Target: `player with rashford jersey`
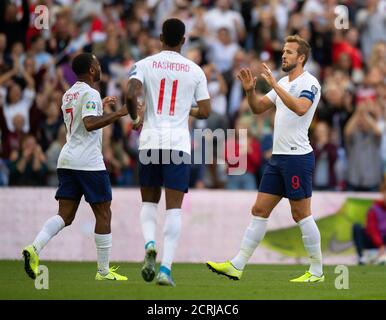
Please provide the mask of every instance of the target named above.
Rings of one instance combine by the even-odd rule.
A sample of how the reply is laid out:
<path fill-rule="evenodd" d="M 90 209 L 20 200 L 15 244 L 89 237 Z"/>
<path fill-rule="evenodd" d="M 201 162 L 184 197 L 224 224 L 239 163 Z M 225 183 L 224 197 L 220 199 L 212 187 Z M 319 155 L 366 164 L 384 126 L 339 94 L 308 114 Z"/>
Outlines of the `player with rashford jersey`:
<path fill-rule="evenodd" d="M 210 111 L 210 103 L 205 74 L 200 67 L 180 54 L 181 48 L 184 42 L 185 25 L 179 19 L 168 19 L 163 24 L 161 37 L 162 47 L 161 52 L 137 62 L 130 71 L 126 102 L 135 125 L 141 125 L 141 120 L 137 114 L 137 100 L 143 89 L 145 96 L 146 109 L 139 143 L 140 157 L 140 181 L 142 201 L 140 216 L 145 243 L 145 261 L 142 270 L 142 275 L 145 281 L 152 281 L 155 275 L 155 265 L 156 253 L 155 238 L 157 207 L 161 194 L 161 187 L 165 187 L 166 203 L 166 216 L 164 228 L 163 256 L 156 283 L 160 285 L 175 286 L 171 276 L 171 267 L 181 229 L 181 207 L 184 195 L 188 191 L 190 171 L 190 157 L 191 143 L 188 122 L 190 115 L 200 119 L 208 118 Z M 197 102 L 197 107 L 192 108 L 193 99 Z"/>

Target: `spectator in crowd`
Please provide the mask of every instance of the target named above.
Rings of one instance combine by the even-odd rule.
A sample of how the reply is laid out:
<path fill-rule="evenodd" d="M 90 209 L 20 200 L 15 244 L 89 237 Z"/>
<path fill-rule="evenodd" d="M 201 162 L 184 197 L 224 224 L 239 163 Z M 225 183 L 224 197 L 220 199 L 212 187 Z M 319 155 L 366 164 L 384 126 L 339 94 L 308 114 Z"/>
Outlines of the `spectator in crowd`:
<path fill-rule="evenodd" d="M 348 72 L 352 78 L 353 83 L 359 83 L 362 79 L 363 75 L 362 66 L 362 55 L 358 47 L 358 40 L 359 34 L 357 29 L 353 25 L 349 30 L 341 31 L 336 32 L 333 40 L 332 53 L 332 62 L 338 65 L 339 69 Z"/>
<path fill-rule="evenodd" d="M 119 39 L 118 39 L 114 37 L 111 37 L 106 39 L 105 46 L 105 53 L 100 58 L 101 68 L 104 75 L 109 75 L 110 77 L 113 73 L 114 69 L 114 64 L 122 64 L 122 63 L 124 59 L 123 55 L 120 51 L 119 45 L 120 43 Z"/>
<path fill-rule="evenodd" d="M 9 171 L 8 167 L 6 163 L 7 162 L 0 158 L 0 187 L 9 185 L 8 184 L 9 178 Z"/>
<path fill-rule="evenodd" d="M 289 5 L 287 1 L 277 0 L 259 0 L 257 1 L 253 1 L 255 4 L 252 11 L 252 26 L 256 26 L 262 18 L 262 12 L 270 12 L 270 13 L 274 19 L 276 25 L 274 29 L 277 29 L 275 36 L 277 36 L 280 40 L 284 40 L 286 35 L 289 17 L 288 10 L 287 6 Z"/>
<path fill-rule="evenodd" d="M 110 174 L 110 178 L 112 185 L 125 186 L 131 186 L 133 183 L 133 171 L 130 165 L 131 164 L 131 160 L 128 154 L 124 152 L 123 141 L 116 141 L 113 137 L 112 127 L 106 127 L 103 131 L 104 136 L 103 151 L 105 164 L 107 169 Z"/>
<path fill-rule="evenodd" d="M 5 0 L 0 1 L 0 33 L 4 33 L 7 38 L 7 51 L 11 48 L 13 44 L 17 42 L 26 43 L 26 36 L 30 21 L 29 0 L 22 0 L 22 16 L 20 20 L 18 20 L 18 8 L 16 4 L 11 1 Z"/>
<path fill-rule="evenodd" d="M 38 146 L 35 136 L 28 135 L 23 138 L 20 150 L 13 152 L 10 157 L 11 162 L 10 169 L 10 179 L 9 184 L 12 186 L 18 186 L 22 185 L 29 186 L 41 186 L 45 185 L 46 181 L 47 166 L 46 165 L 46 158 L 39 144 Z"/>
<path fill-rule="evenodd" d="M 234 56 L 233 62 L 232 69 L 224 74 L 224 78 L 227 84 L 228 88 L 228 94 L 227 92 L 228 100 L 228 115 L 232 123 L 234 122 L 234 118 L 237 113 L 242 101 L 243 97 L 243 92 L 240 81 L 237 80 L 236 76 L 240 69 L 246 66 L 247 62 L 247 57 L 245 51 L 241 49 L 239 49 Z"/>
<path fill-rule="evenodd" d="M 385 264 L 386 262 L 386 181 L 381 185 L 380 189 L 383 199 L 381 200 L 375 201 L 368 211 L 366 218 L 365 227 L 358 223 L 353 225 L 353 239 L 358 257 L 358 263 L 363 264 L 367 263 L 363 254 L 365 249 L 378 249 L 378 255 L 375 262 Z"/>
<path fill-rule="evenodd" d="M 231 38 L 233 42 L 238 42 L 242 41 L 245 37 L 246 33 L 243 16 L 237 11 L 231 9 L 231 3 L 235 2 L 228 0 L 216 0 L 215 7 L 207 11 L 207 12 L 204 16 L 204 20 L 208 31 L 210 36 L 214 37 L 220 28 L 226 28 L 231 31 Z"/>
<path fill-rule="evenodd" d="M 209 58 L 213 63 L 216 67 L 219 72 L 224 73 L 230 71 L 233 65 L 233 62 L 235 55 L 239 49 L 239 45 L 231 40 L 230 31 L 224 27 L 220 27 L 217 32 L 217 37 L 215 40 L 209 39 L 207 44 L 209 48 L 208 53 Z"/>
<path fill-rule="evenodd" d="M 13 117 L 12 121 L 14 130 L 12 131 L 7 130 L 3 130 L 4 136 L 2 140 L 3 140 L 3 146 L 2 151 L 3 157 L 8 158 L 9 160 L 10 155 L 15 151 L 19 150 L 21 145 L 21 142 L 26 134 L 24 131 L 25 117 L 21 114 L 17 114 Z"/>
<path fill-rule="evenodd" d="M 257 190 L 256 177 L 256 173 L 258 172 L 262 159 L 261 147 L 259 142 L 252 134 L 250 130 L 248 130 L 248 123 L 244 120 L 239 119 L 236 124 L 235 131 L 235 137 L 227 140 L 225 154 L 228 167 L 228 174 L 231 168 L 233 174 L 228 176 L 227 185 L 227 189 L 236 190 Z M 246 168 L 242 166 L 246 164 Z M 244 131 L 241 134 L 240 130 Z"/>
<path fill-rule="evenodd" d="M 58 131 L 56 139 L 50 144 L 48 150 L 45 152 L 47 169 L 47 186 L 58 187 L 57 168 L 57 161 L 59 157 L 62 148 L 66 142 L 66 129 L 64 124 L 62 123 Z"/>
<path fill-rule="evenodd" d="M 159 51 L 160 47 L 159 35 L 162 22 L 173 15 L 183 20 L 187 28 L 187 37 L 183 53 L 203 68 L 207 74 L 209 87 L 214 100 L 212 116 L 208 121 L 193 121 L 193 128 L 226 129 L 235 127 L 237 123 L 246 123 L 251 135 L 261 146 L 263 156 L 261 169 L 269 159 L 272 146 L 272 112 L 256 117 L 243 107 L 244 93 L 236 76 L 241 67 L 249 66 L 257 79 L 256 91 L 260 95 L 266 94 L 269 89 L 261 77 L 261 62 L 268 64 L 276 78 L 281 76 L 280 61 L 283 39 L 289 34 L 299 34 L 311 44 L 313 51 L 304 68 L 319 79 L 322 85 L 322 97 L 309 138 L 315 144 L 316 166 L 315 187 L 344 190 L 347 183 L 350 189 L 373 190 L 377 185 L 374 162 L 379 161 L 372 156 L 359 165 L 356 161 L 367 152 L 378 152 L 386 170 L 386 152 L 385 89 L 386 63 L 385 0 L 343 1 L 349 11 L 350 27 L 346 31 L 335 27 L 336 18 L 335 7 L 343 2 L 335 0 L 324 1 L 316 0 L 295 1 L 277 0 L 262 0 L 240 1 L 220 0 L 190 1 L 186 0 L 108 1 L 88 1 L 65 0 L 57 1 L 5 0 L 0 2 L 0 116 L 1 154 L 3 166 L 12 163 L 10 157 L 20 146 L 25 135 L 32 134 L 45 152 L 53 145 L 58 146 L 57 131 L 62 116 L 57 117 L 53 105 L 59 110 L 63 93 L 77 80 L 70 67 L 72 58 L 79 52 L 92 52 L 100 58 L 103 70 L 102 78 L 97 88 L 103 96 L 112 95 L 123 98 L 128 72 L 134 62 Z M 121 121 L 114 126 L 105 148 L 112 158 L 126 163 L 119 171 L 116 166 L 109 167 L 116 184 L 137 184 L 137 155 L 138 133 L 130 129 L 130 122 Z M 225 167 L 214 154 L 215 164 L 196 166 L 196 187 L 225 187 L 227 178 Z M 351 130 L 348 121 L 357 118 L 351 115 L 370 99 L 374 105 L 371 112 L 381 135 L 358 128 Z M 39 30 L 34 27 L 34 8 L 37 3 L 49 6 L 50 29 Z M 335 183 L 332 172 L 332 150 L 330 146 L 336 146 Z M 326 170 L 326 145 L 328 150 L 328 182 L 322 179 Z M 359 135 L 368 148 L 360 151 Z M 369 170 L 363 170 L 369 160 L 373 161 Z M 121 175 L 123 168 L 127 168 L 128 176 Z M 345 138 L 345 131 L 352 132 Z M 328 126 L 330 133 L 325 138 Z"/>
<path fill-rule="evenodd" d="M 6 58 L 7 58 L 5 50 L 6 50 L 7 44 L 7 39 L 6 34 L 2 33 L 0 33 L 0 74 L 3 72 L 6 67 Z"/>
<path fill-rule="evenodd" d="M 380 150 L 381 138 L 382 133 L 379 127 L 376 119 L 370 107 L 372 101 L 363 102 L 357 106 L 356 110 L 346 125 L 344 133 L 346 143 L 348 162 L 348 172 L 347 181 L 350 190 L 357 191 L 376 191 L 382 178 Z"/>
<path fill-rule="evenodd" d="M 371 52 L 371 55 L 368 63 L 368 67 L 371 68 L 378 68 L 385 77 L 386 75 L 386 41 L 378 41 L 374 46 Z"/>
<path fill-rule="evenodd" d="M 261 139 L 262 161 L 258 174 L 258 184 L 260 184 L 261 178 L 264 172 L 265 167 L 267 163 L 268 163 L 272 156 L 273 144 L 273 133 L 274 117 L 275 113 L 274 110 L 269 110 L 268 114 L 262 115 L 264 116 L 263 121 L 263 125 L 261 129 Z"/>
<path fill-rule="evenodd" d="M 264 52 L 264 53 L 268 53 L 270 57 L 274 60 L 276 64 L 279 64 L 281 59 L 282 44 L 279 40 L 279 34 L 277 22 L 273 12 L 269 9 L 260 9 L 259 15 L 257 24 L 253 27 L 252 32 L 253 36 L 252 40 L 254 49 L 259 55 Z"/>
<path fill-rule="evenodd" d="M 356 16 L 356 24 L 360 30 L 361 36 L 361 49 L 363 53 L 364 57 L 366 61 L 370 58 L 370 54 L 373 47 L 376 42 L 381 41 L 386 41 L 386 4 L 384 1 L 376 0 L 367 0 L 365 7 L 359 10 Z"/>
<path fill-rule="evenodd" d="M 336 185 L 335 163 L 337 159 L 337 147 L 331 141 L 331 136 L 330 129 L 329 125 L 325 122 L 320 121 L 316 125 L 314 131 L 314 141 L 312 145 L 314 150 L 315 158 L 315 166 L 313 183 L 316 190 L 333 190 Z"/>
<path fill-rule="evenodd" d="M 56 56 L 62 57 L 56 62 L 60 63 L 69 59 L 63 54 L 65 50 L 69 45 L 72 39 L 73 35 L 71 34 L 74 30 L 74 23 L 71 19 L 71 9 L 65 7 L 58 11 L 55 18 L 55 23 L 52 27 L 50 37 L 48 44 L 48 52 Z"/>
<path fill-rule="evenodd" d="M 227 90 L 227 85 L 224 78 L 217 68 L 214 64 L 209 64 L 202 67 L 206 76 L 208 84 L 208 89 L 212 103 L 212 110 L 211 114 L 207 120 L 208 127 L 213 130 L 219 128 L 226 129 L 228 125 L 226 116 L 227 110 L 227 103 L 226 96 Z"/>
<path fill-rule="evenodd" d="M 322 88 L 322 98 L 317 110 L 316 111 L 316 118 L 320 121 L 324 121 L 328 123 L 336 137 L 338 146 L 344 146 L 344 136 L 343 132 L 347 122 L 353 112 L 354 104 L 354 94 L 349 76 L 339 70 L 335 70 L 331 74 L 327 76 L 324 85 Z"/>
<path fill-rule="evenodd" d="M 190 171 L 190 186 L 188 187 L 201 189 L 205 187 L 204 177 L 205 173 L 205 141 L 203 138 L 202 133 L 205 128 L 205 120 L 200 120 L 190 116 L 189 123 L 191 138 L 191 163 L 192 163 Z M 199 133 L 201 134 L 195 134 L 195 132 Z"/>
<path fill-rule="evenodd" d="M 58 134 L 58 131 L 63 122 L 62 115 L 60 108 L 54 101 L 51 101 L 45 111 L 46 118 L 40 123 L 39 130 L 37 135 L 38 139 L 44 153 L 56 139 Z"/>
<path fill-rule="evenodd" d="M 43 68 L 47 69 L 50 68 L 50 72 L 53 73 L 55 69 L 51 67 L 53 67 L 53 58 L 51 54 L 46 51 L 46 47 L 44 38 L 40 35 L 36 35 L 31 38 L 31 46 L 29 50 L 28 49 L 28 53 L 34 60 L 34 65 L 35 69 L 34 72 L 38 72 Z M 24 54 L 21 58 L 21 59 L 20 63 L 23 64 L 23 62 L 26 57 Z"/>
<path fill-rule="evenodd" d="M 386 83 L 381 83 L 377 88 L 377 103 L 379 107 L 379 111 L 380 115 L 379 120 L 379 125 L 381 129 L 382 133 L 381 152 L 381 156 L 383 164 L 383 170 L 386 180 Z"/>
<path fill-rule="evenodd" d="M 6 129 L 14 133 L 13 119 L 16 114 L 20 114 L 25 118 L 23 129 L 24 133 L 28 133 L 30 129 L 29 114 L 35 98 L 35 81 L 26 70 L 21 71 L 23 79 L 26 83 L 26 86 L 23 90 L 20 79 L 12 78 L 19 74 L 20 70 L 18 62 L 15 62 L 13 69 L 0 76 L 0 95 L 2 98 L 3 112 L 6 124 Z"/>
<path fill-rule="evenodd" d="M 222 129 L 224 133 L 228 126 L 228 120 L 226 114 L 227 102 L 226 98 L 227 86 L 225 80 L 214 64 L 203 65 L 203 70 L 206 76 L 208 83 L 208 89 L 212 103 L 212 108 L 210 116 L 202 123 L 203 127 L 210 129 L 212 131 L 207 133 L 206 138 L 208 142 L 213 144 L 213 150 L 209 149 L 204 152 L 212 152 L 213 156 L 213 163 L 208 164 L 204 179 L 206 185 L 215 188 L 224 188 L 226 180 L 225 165 L 223 155 L 217 153 L 217 150 L 222 150 L 225 146 L 224 134 L 216 134 L 216 129 Z"/>

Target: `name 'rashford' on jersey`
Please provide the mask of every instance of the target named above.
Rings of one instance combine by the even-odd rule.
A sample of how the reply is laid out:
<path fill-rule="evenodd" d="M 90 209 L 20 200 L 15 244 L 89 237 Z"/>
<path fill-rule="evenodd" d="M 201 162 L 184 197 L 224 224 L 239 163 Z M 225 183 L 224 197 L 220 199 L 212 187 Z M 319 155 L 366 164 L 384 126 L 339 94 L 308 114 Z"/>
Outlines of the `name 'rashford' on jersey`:
<path fill-rule="evenodd" d="M 273 89 L 265 95 L 276 105 L 276 111 L 274 123 L 273 142 L 273 154 L 298 155 L 306 154 L 313 151 L 308 138 L 308 131 L 321 96 L 321 88 L 317 79 L 306 71 L 291 82 L 287 76 L 282 78 L 278 82 L 288 93 L 295 97 L 307 97 L 312 103 L 308 111 L 301 117 L 287 107 Z"/>
<path fill-rule="evenodd" d="M 199 101 L 209 99 L 209 95 L 207 87 L 207 81 L 204 73 L 200 67 L 177 52 L 164 50 L 159 53 L 146 58 L 135 63 L 129 74 L 129 79 L 137 79 L 142 83 L 144 88 L 146 108 L 144 118 L 144 122 L 139 141 L 139 149 L 167 149 L 183 151 L 190 154 L 191 150 L 190 134 L 188 125 L 189 113 L 194 100 Z"/>
<path fill-rule="evenodd" d="M 62 149 L 58 159 L 57 168 L 66 169 L 90 171 L 95 171 L 106 170 L 102 153 L 102 129 L 87 131 L 83 122 L 83 118 L 87 116 L 99 116 L 103 115 L 103 110 L 102 101 L 99 92 L 88 85 L 87 83 L 78 81 L 65 93 L 62 99 L 62 110 L 65 124 L 67 129 L 66 142 Z"/>

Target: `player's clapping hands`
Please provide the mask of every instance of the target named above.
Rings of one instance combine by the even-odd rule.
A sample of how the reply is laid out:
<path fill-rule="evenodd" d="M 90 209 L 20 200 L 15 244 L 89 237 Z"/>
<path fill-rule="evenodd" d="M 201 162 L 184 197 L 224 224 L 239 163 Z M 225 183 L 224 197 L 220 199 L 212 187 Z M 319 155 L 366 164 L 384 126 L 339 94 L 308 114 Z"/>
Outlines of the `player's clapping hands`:
<path fill-rule="evenodd" d="M 117 101 L 117 97 L 113 96 L 107 96 L 102 100 L 103 108 L 106 111 L 111 111 L 112 108 L 116 105 Z"/>
<path fill-rule="evenodd" d="M 262 64 L 263 68 L 263 73 L 262 71 L 261 75 L 271 87 L 274 87 L 276 84 L 276 80 L 272 73 L 272 72 L 268 66 L 264 63 Z"/>
<path fill-rule="evenodd" d="M 247 92 L 255 89 L 257 79 L 258 78 L 253 76 L 251 70 L 248 68 L 242 68 L 237 75 L 237 78 L 240 80 L 244 90 Z"/>

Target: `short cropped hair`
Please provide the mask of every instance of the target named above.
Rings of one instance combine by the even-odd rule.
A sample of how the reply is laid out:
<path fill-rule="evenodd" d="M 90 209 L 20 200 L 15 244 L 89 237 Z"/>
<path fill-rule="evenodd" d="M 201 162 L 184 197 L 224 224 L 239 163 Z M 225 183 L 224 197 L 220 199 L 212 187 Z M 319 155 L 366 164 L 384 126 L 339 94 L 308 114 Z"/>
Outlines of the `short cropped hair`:
<path fill-rule="evenodd" d="M 92 63 L 94 57 L 93 54 L 89 53 L 81 53 L 74 58 L 72 62 L 72 69 L 77 76 L 84 75 L 88 73 Z"/>
<path fill-rule="evenodd" d="M 175 47 L 180 44 L 184 36 L 185 32 L 185 25 L 181 20 L 174 18 L 170 18 L 172 19 L 168 19 L 163 23 L 162 28 L 163 40 L 166 45 L 170 47 Z"/>
<path fill-rule="evenodd" d="M 304 66 L 308 59 L 311 49 L 309 43 L 298 35 L 297 34 L 295 35 L 289 36 L 285 38 L 285 43 L 292 42 L 297 43 L 298 45 L 297 53 L 300 55 L 305 55 L 305 59 L 303 63 L 303 67 Z"/>

